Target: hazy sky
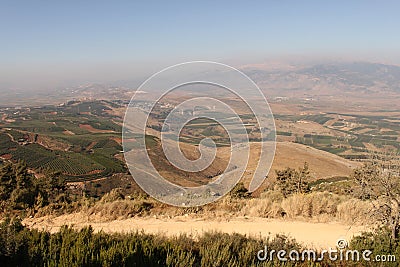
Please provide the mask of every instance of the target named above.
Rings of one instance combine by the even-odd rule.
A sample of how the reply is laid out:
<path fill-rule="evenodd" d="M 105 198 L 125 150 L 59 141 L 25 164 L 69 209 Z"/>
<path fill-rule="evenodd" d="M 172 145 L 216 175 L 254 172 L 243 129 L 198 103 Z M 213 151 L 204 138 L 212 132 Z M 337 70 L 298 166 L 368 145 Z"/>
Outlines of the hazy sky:
<path fill-rule="evenodd" d="M 195 1 L 141 1 L 81 1 L 0 1 L 0 89 L 25 88 L 46 88 L 83 82 L 99 82 L 140 78 L 170 64 L 191 60 L 209 60 L 226 62 L 232 60 L 250 63 L 262 62 L 267 58 L 294 55 L 308 57 L 333 57 L 362 59 L 400 64 L 400 29 L 399 2 L 395 1 L 260 1 Z"/>

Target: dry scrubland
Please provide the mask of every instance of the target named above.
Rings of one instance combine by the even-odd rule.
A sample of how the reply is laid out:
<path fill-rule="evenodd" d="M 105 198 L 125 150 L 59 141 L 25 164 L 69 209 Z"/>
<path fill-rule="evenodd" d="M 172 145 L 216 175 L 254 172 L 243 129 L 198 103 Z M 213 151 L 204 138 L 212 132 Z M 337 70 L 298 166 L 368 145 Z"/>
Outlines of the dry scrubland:
<path fill-rule="evenodd" d="M 201 207 L 185 208 L 175 207 L 160 203 L 158 201 L 145 197 L 123 198 L 117 190 L 113 190 L 108 193 L 98 202 L 92 202 L 87 199 L 80 200 L 80 203 L 74 211 L 88 217 L 89 221 L 107 221 L 130 218 L 137 216 L 142 217 L 151 216 L 157 218 L 160 216 L 170 218 L 177 216 L 190 216 L 195 218 L 212 219 L 229 219 L 240 216 L 245 217 L 253 217 L 296 220 L 315 222 L 330 222 L 334 221 L 346 224 L 359 225 L 375 223 L 369 215 L 373 208 L 372 203 L 349 197 L 326 192 L 314 192 L 306 194 L 297 194 L 291 195 L 286 198 L 278 191 L 268 191 L 261 194 L 260 197 L 240 199 L 228 195 L 216 202 Z M 49 210 L 44 209 L 35 216 L 40 217 L 48 214 Z"/>

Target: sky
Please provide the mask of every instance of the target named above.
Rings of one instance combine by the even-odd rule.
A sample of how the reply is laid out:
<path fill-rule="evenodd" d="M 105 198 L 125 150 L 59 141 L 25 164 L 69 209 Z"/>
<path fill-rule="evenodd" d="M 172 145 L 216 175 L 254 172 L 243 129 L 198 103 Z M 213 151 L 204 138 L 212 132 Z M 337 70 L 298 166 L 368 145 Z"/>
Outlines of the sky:
<path fill-rule="evenodd" d="M 172 64 L 195 60 L 208 60 L 226 63 L 258 63 L 273 58 L 301 57 L 306 59 L 313 58 L 339 58 L 380 62 L 400 65 L 399 1 L 286 1 L 149 1 L 56 1 L 18 1 L 0 1 L 0 90 L 51 88 L 56 88 L 84 83 L 139 79 Z"/>

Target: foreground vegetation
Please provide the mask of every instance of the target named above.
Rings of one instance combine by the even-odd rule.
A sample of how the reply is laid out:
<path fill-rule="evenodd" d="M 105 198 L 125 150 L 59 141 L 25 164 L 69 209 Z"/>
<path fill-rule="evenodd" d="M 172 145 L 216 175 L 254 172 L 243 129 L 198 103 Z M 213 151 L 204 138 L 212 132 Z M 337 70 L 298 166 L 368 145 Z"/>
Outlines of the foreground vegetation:
<path fill-rule="evenodd" d="M 299 245 L 283 236 L 278 236 L 272 240 L 261 241 L 255 238 L 250 238 L 237 234 L 232 235 L 217 233 L 208 233 L 196 240 L 188 236 L 181 236 L 173 238 L 167 238 L 163 236 L 151 235 L 141 233 L 119 234 L 94 233 L 90 227 L 78 231 L 65 227 L 58 233 L 52 234 L 35 230 L 29 230 L 23 227 L 18 220 L 7 220 L 0 225 L 0 243 L 4 244 L 0 250 L 0 261 L 7 266 L 254 266 L 258 265 L 256 253 L 266 245 L 272 249 L 290 249 L 299 248 Z"/>
<path fill-rule="evenodd" d="M 205 206 L 190 208 L 182 208 L 172 207 L 158 202 L 142 192 L 127 195 L 120 188 L 116 188 L 107 193 L 100 199 L 72 193 L 67 187 L 65 180 L 56 173 L 51 173 L 36 179 L 33 174 L 29 173 L 26 166 L 22 161 L 17 164 L 5 163 L 0 169 L 0 209 L 2 214 L 17 214 L 21 216 L 29 216 L 58 215 L 66 213 L 78 212 L 103 221 L 128 218 L 135 216 L 156 216 L 161 215 L 172 216 L 188 215 L 201 217 L 206 219 L 219 217 L 223 218 L 236 216 L 272 218 L 285 218 L 324 222 L 333 220 L 351 224 L 374 224 L 379 223 L 397 225 L 396 221 L 390 220 L 385 215 L 389 210 L 379 210 L 376 206 L 385 204 L 382 197 L 378 198 L 369 193 L 367 199 L 365 195 L 364 179 L 359 186 L 354 181 L 351 193 L 347 194 L 338 194 L 326 191 L 310 190 L 308 168 L 307 164 L 300 170 L 289 169 L 278 171 L 278 179 L 273 189 L 268 189 L 258 197 L 253 197 L 241 182 L 229 194 L 218 201 Z M 365 167 L 356 171 L 355 181 L 360 179 L 361 172 L 370 173 L 370 168 Z M 369 186 L 374 186 L 375 193 L 379 193 L 380 186 L 369 181 Z M 388 199 L 386 207 L 391 203 L 392 199 Z M 394 216 L 396 207 L 391 207 Z M 370 215 L 375 211 L 375 216 Z"/>
<path fill-rule="evenodd" d="M 283 264 L 276 259 L 261 261 L 257 258 L 258 251 L 264 249 L 266 245 L 268 250 L 303 251 L 302 247 L 293 240 L 279 234 L 273 239 L 262 240 L 254 237 L 247 237 L 239 234 L 207 233 L 196 239 L 184 235 L 170 238 L 160 235 L 154 235 L 141 233 L 109 234 L 102 232 L 95 233 L 91 227 L 87 227 L 80 230 L 64 227 L 59 232 L 52 234 L 43 231 L 31 230 L 24 227 L 18 219 L 6 219 L 0 226 L 0 260 L 3 266 L 275 266 Z M 387 253 L 398 254 L 400 250 L 400 242 L 396 240 L 391 240 L 389 232 L 383 230 L 374 234 L 365 234 L 352 240 L 350 248 L 361 250 L 369 249 L 375 254 L 387 255 Z M 286 262 L 285 266 L 377 266 L 376 263 L 370 263 L 363 261 L 338 261 L 332 262 L 328 257 L 321 261 L 307 260 L 303 260 Z M 380 266 L 397 266 L 395 262 L 387 262 Z"/>
<path fill-rule="evenodd" d="M 268 240 L 234 234 L 209 233 L 197 238 L 186 236 L 172 238 L 141 233 L 120 234 L 94 233 L 90 227 L 79 230 L 63 227 L 60 232 L 52 234 L 25 228 L 18 218 L 70 212 L 80 212 L 106 221 L 136 216 L 165 214 L 169 216 L 187 215 L 207 217 L 246 216 L 274 218 L 288 218 L 304 220 L 329 221 L 335 220 L 352 224 L 363 223 L 375 224 L 379 226 L 375 232 L 367 233 L 353 239 L 350 248 L 373 250 L 373 254 L 400 255 L 399 236 L 399 222 L 400 180 L 399 169 L 396 161 L 387 161 L 380 159 L 355 170 L 350 189 L 341 194 L 324 191 L 312 190 L 307 163 L 298 170 L 288 168 L 277 172 L 277 181 L 272 189 L 268 189 L 258 197 L 252 196 L 240 182 L 229 195 L 216 202 L 202 207 L 182 209 L 161 204 L 142 193 L 127 195 L 118 189 L 113 189 L 99 200 L 82 195 L 78 196 L 70 193 L 62 176 L 52 173 L 36 178 L 22 161 L 14 164 L 8 162 L 2 163 L 0 170 L 0 206 L 4 220 L 0 227 L 0 260 L 7 266 L 275 266 L 279 262 L 269 261 L 259 262 L 256 257 L 258 251 L 266 245 L 271 249 L 280 249 L 301 248 L 296 242 L 283 236 Z M 333 263 L 304 261 L 294 263 L 290 262 L 285 266 L 328 266 Z M 370 266 L 365 262 L 334 262 L 335 266 Z M 386 263 L 381 266 L 398 266 L 393 263 Z"/>

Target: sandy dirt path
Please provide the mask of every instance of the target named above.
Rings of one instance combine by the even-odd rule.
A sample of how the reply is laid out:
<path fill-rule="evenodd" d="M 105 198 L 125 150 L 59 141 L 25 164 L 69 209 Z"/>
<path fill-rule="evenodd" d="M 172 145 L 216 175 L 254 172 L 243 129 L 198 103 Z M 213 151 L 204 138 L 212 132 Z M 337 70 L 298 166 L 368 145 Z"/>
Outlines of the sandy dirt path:
<path fill-rule="evenodd" d="M 27 219 L 24 222 L 28 227 L 55 232 L 63 225 L 72 225 L 78 228 L 91 224 L 95 231 L 116 232 L 129 232 L 139 230 L 143 230 L 147 233 L 163 233 L 169 236 L 185 233 L 197 236 L 209 231 L 217 231 L 229 233 L 239 233 L 264 238 L 278 234 L 285 234 L 295 239 L 299 242 L 309 247 L 318 248 L 334 248 L 338 239 L 343 238 L 350 242 L 351 237 L 359 234 L 363 231 L 367 231 L 369 228 L 362 226 L 351 226 L 333 222 L 329 223 L 318 223 L 260 218 L 235 218 L 228 220 L 212 220 L 196 219 L 188 217 L 177 217 L 170 219 L 165 218 L 161 219 L 151 217 L 145 218 L 134 218 L 104 222 L 93 222 L 81 215 L 75 215 L 71 214 L 53 218 L 47 217 Z"/>

